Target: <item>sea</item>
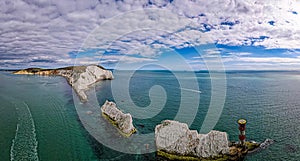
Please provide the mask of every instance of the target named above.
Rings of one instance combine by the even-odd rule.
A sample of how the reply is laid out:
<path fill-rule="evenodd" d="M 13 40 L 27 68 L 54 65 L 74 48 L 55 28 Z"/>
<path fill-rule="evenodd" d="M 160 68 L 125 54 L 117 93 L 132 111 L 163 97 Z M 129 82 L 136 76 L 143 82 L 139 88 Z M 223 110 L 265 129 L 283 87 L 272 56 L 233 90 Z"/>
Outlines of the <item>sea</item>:
<path fill-rule="evenodd" d="M 88 102 L 84 103 L 78 102 L 78 97 L 64 78 L 57 76 L 14 75 L 6 71 L 0 71 L 0 161 L 20 160 L 66 161 L 75 160 L 108 160 L 113 161 L 126 160 L 130 161 L 147 160 L 158 160 L 156 154 L 151 150 L 154 139 L 144 144 L 149 151 L 136 150 L 131 143 L 115 146 L 124 137 L 118 135 L 117 129 L 101 117 L 100 107 L 106 100 L 115 101 L 120 109 L 125 112 L 133 112 L 133 122 L 138 132 L 133 136 L 143 136 L 147 134 L 153 137 L 155 126 L 164 120 L 169 119 L 184 122 L 189 122 L 190 129 L 201 132 L 204 122 L 208 120 L 212 129 L 227 132 L 230 141 L 237 142 L 239 133 L 237 120 L 243 118 L 247 120 L 246 131 L 247 140 L 261 142 L 268 138 L 275 140 L 274 144 L 259 152 L 247 155 L 245 161 L 300 161 L 300 72 L 294 71 L 226 71 L 223 78 L 224 88 L 219 89 L 214 82 L 219 79 L 212 73 L 205 71 L 194 72 L 186 71 L 177 72 L 141 70 L 139 71 L 113 71 L 115 79 L 98 82 L 87 92 L 89 99 L 93 99 L 94 103 Z M 109 138 L 116 141 L 110 145 L 104 138 Z M 211 110 L 211 106 L 215 101 L 218 107 Z M 221 93 L 217 98 L 214 92 Z M 127 149 L 133 149 L 127 154 Z M 117 149 L 126 146 L 123 150 Z M 94 125 L 89 127 L 91 121 Z M 131 111 L 134 107 L 135 111 Z"/>

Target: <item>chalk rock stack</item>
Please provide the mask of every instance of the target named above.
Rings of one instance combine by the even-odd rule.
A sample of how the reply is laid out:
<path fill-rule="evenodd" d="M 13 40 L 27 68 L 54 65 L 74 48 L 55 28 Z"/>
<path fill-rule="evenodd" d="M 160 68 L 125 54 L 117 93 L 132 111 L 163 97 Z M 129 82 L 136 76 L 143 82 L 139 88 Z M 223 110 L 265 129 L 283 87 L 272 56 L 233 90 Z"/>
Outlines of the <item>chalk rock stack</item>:
<path fill-rule="evenodd" d="M 229 148 L 228 143 L 227 133 L 213 130 L 206 134 L 200 134 L 195 130 L 189 130 L 188 126 L 187 124 L 176 121 L 169 120 L 165 120 L 160 124 L 156 126 L 155 131 L 155 139 L 157 150 L 166 152 L 167 153 L 179 155 L 184 156 L 191 156 L 199 158 L 203 158 L 214 157 L 220 155 L 229 153 Z"/>
<path fill-rule="evenodd" d="M 112 121 L 113 124 L 117 126 L 117 127 L 121 132 L 123 134 L 126 136 L 129 136 L 136 132 L 136 130 L 134 126 L 133 127 L 133 122 L 132 117 L 129 113 L 125 114 L 120 110 L 119 110 L 114 102 L 110 102 L 106 100 L 106 101 L 102 106 L 101 108 L 102 114 Z"/>

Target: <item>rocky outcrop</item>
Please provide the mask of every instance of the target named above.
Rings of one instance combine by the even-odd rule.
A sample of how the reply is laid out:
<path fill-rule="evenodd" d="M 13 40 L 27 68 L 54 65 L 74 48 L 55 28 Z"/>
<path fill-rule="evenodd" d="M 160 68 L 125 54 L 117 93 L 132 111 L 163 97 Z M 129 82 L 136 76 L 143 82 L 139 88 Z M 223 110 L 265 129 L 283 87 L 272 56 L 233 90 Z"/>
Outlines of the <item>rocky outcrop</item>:
<path fill-rule="evenodd" d="M 259 148 L 261 149 L 265 149 L 274 143 L 274 140 L 270 139 L 266 139 L 265 141 L 260 144 Z"/>
<path fill-rule="evenodd" d="M 169 120 L 165 120 L 160 124 L 156 126 L 155 131 L 155 139 L 157 150 L 160 152 L 164 152 L 169 154 L 173 154 L 181 156 L 193 157 L 200 158 L 208 158 L 219 157 L 220 155 L 229 154 L 229 144 L 227 136 L 227 133 L 213 130 L 206 134 L 200 134 L 195 130 L 189 130 L 188 126 L 187 124 L 176 121 Z M 162 153 L 157 153 L 160 154 Z"/>
<path fill-rule="evenodd" d="M 134 126 L 133 127 L 133 122 L 132 117 L 129 113 L 125 114 L 120 110 L 119 110 L 114 102 L 110 102 L 106 100 L 106 102 L 102 105 L 101 109 L 103 116 L 110 120 L 113 125 L 114 125 L 120 130 L 121 134 L 126 135 L 124 136 L 129 136 L 136 132 L 136 130 Z"/>
<path fill-rule="evenodd" d="M 87 101 L 87 96 L 85 93 L 85 92 L 89 87 L 90 86 L 97 82 L 101 80 L 109 79 L 113 79 L 114 78 L 111 71 L 107 70 L 106 70 L 95 65 L 91 65 L 93 66 L 88 66 L 84 69 L 76 70 L 76 69 L 71 72 L 71 73 L 68 71 L 60 71 L 59 74 L 67 78 L 67 79 L 69 83 L 77 93 L 82 101 Z"/>
<path fill-rule="evenodd" d="M 101 80 L 109 79 L 113 79 L 114 78 L 111 71 L 107 70 L 100 66 L 95 65 L 91 65 L 89 66 L 76 66 L 61 68 L 55 69 L 51 69 L 31 68 L 25 69 L 14 72 L 14 74 L 19 74 L 40 75 L 55 75 L 62 76 L 66 78 L 68 82 L 73 88 L 78 95 L 81 101 L 84 102 L 88 100 L 87 96 L 85 92 L 89 87 L 90 86 L 97 82 Z"/>
<path fill-rule="evenodd" d="M 274 140 L 270 139 L 266 139 L 264 142 L 260 143 L 260 144 L 253 141 L 252 142 L 248 142 L 248 143 L 246 141 L 246 145 L 249 144 L 249 143 L 256 144 L 256 145 L 255 147 L 251 149 L 252 148 L 248 148 L 248 153 L 253 153 L 258 152 L 267 148 L 275 142 Z"/>

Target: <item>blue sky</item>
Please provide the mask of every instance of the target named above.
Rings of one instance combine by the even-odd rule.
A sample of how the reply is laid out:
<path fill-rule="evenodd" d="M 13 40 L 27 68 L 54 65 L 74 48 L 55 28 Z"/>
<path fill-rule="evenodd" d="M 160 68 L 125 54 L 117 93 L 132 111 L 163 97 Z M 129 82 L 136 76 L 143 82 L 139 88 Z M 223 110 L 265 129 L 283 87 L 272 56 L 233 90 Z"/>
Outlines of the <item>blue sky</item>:
<path fill-rule="evenodd" d="M 216 63 L 217 59 L 221 58 L 222 64 L 226 70 L 300 70 L 300 0 L 259 1 L 251 0 L 214 0 L 208 1 L 198 0 L 194 1 L 190 0 L 124 0 L 120 1 L 106 0 L 69 1 L 25 0 L 5 0 L 0 2 L 0 69 L 38 67 L 50 68 L 74 65 L 100 64 L 107 68 L 137 69 L 144 68 L 170 68 L 174 70 L 207 70 L 207 63 Z"/>

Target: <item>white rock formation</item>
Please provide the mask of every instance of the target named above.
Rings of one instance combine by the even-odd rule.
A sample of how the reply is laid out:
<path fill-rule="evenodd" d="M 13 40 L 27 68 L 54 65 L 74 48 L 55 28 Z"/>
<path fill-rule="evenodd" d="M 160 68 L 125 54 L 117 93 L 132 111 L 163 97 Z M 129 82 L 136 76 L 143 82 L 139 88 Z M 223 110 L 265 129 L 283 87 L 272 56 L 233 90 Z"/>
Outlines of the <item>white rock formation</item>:
<path fill-rule="evenodd" d="M 274 140 L 270 139 L 266 139 L 265 141 L 260 144 L 259 148 L 256 149 L 257 151 L 262 150 L 267 148 L 274 143 Z"/>
<path fill-rule="evenodd" d="M 88 66 L 84 69 L 76 70 L 76 67 L 72 72 L 68 71 L 64 72 L 65 73 L 60 73 L 61 75 L 66 77 L 69 83 L 77 93 L 82 101 L 87 101 L 87 96 L 85 93 L 85 92 L 89 87 L 90 86 L 97 82 L 101 80 L 109 79 L 113 79 L 114 78 L 111 71 L 103 69 L 98 66 L 94 65 L 89 65 L 91 66 Z"/>
<path fill-rule="evenodd" d="M 80 98 L 80 100 L 84 102 L 87 101 L 87 96 L 85 92 L 89 87 L 98 81 L 106 79 L 112 79 L 114 78 L 111 71 L 107 70 L 100 66 L 95 65 L 91 65 L 89 66 L 73 66 L 55 69 L 30 68 L 21 70 L 14 72 L 14 74 L 18 74 L 39 75 L 56 75 L 65 77 L 70 85 L 71 85 L 76 92 Z"/>
<path fill-rule="evenodd" d="M 200 134 L 195 130 L 189 130 L 188 125 L 184 123 L 181 123 L 177 121 L 165 120 L 160 124 L 156 126 L 155 131 L 155 139 L 157 150 L 161 150 L 168 153 L 186 156 L 192 156 L 201 158 L 212 157 L 216 156 L 220 154 L 228 154 L 229 152 L 227 133 L 213 130 L 206 134 Z"/>
<path fill-rule="evenodd" d="M 121 132 L 127 136 L 129 136 L 135 132 L 136 131 L 135 126 L 134 128 L 132 121 L 133 123 L 132 117 L 129 113 L 125 114 L 120 110 L 119 110 L 114 102 L 110 102 L 106 100 L 106 102 L 102 105 L 101 110 L 103 114 L 104 114 L 112 120 L 116 125 Z"/>

